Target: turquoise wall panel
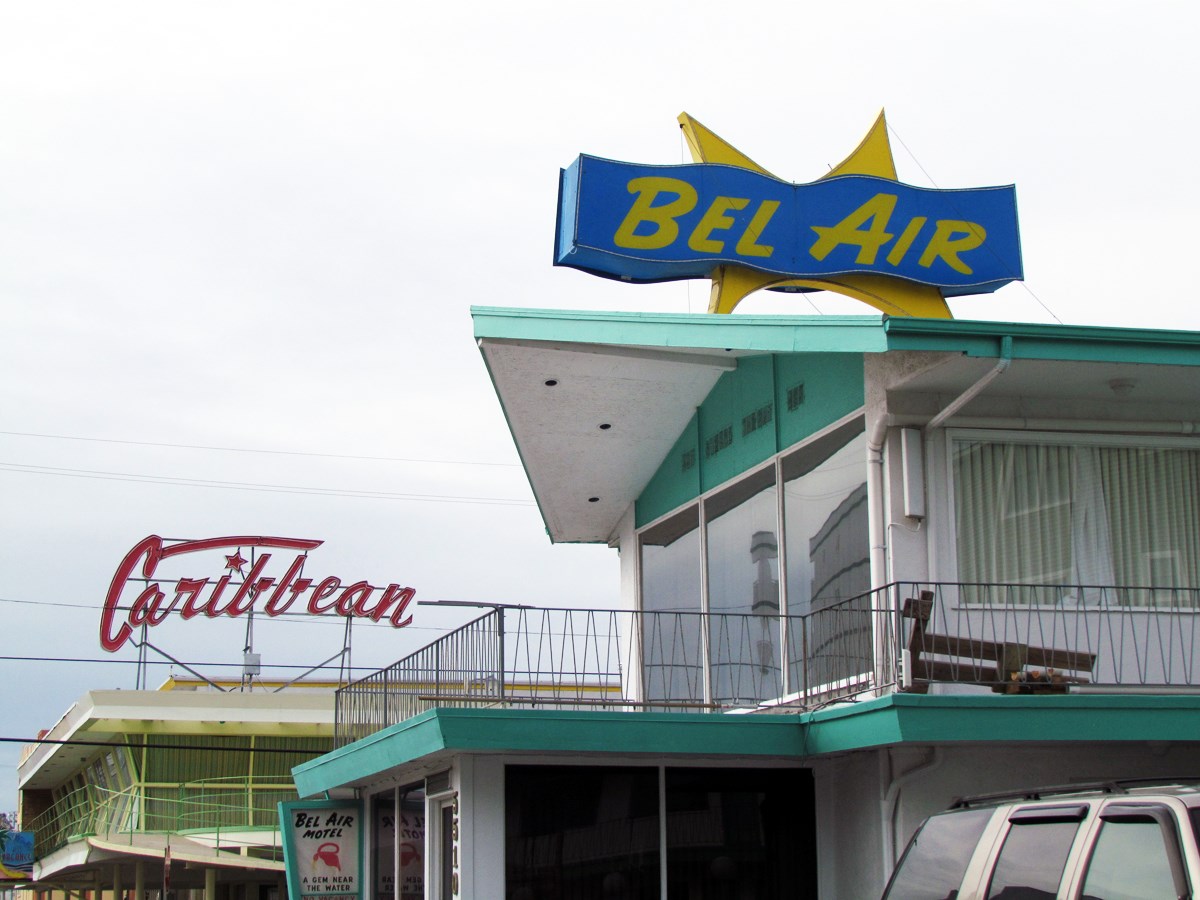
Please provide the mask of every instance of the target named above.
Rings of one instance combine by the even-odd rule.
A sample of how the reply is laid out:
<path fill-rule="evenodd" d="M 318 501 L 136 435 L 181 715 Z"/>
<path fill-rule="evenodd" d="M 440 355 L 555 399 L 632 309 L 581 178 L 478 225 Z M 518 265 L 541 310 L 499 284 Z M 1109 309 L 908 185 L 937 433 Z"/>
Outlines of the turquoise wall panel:
<path fill-rule="evenodd" d="M 636 525 L 640 527 L 725 482 L 861 407 L 864 402 L 863 355 L 855 353 L 797 353 L 769 355 L 741 359 L 738 368 L 720 378 L 638 499 L 636 506 Z"/>
<path fill-rule="evenodd" d="M 699 436 L 698 457 L 700 461 L 702 490 L 706 491 L 736 476 L 749 467 L 773 455 L 776 445 L 774 424 L 774 397 L 771 356 L 741 359 L 736 370 L 723 375 L 699 409 Z"/>
<path fill-rule="evenodd" d="M 664 512 L 680 506 L 701 493 L 700 466 L 697 450 L 698 440 L 698 416 L 694 415 L 691 420 L 638 499 L 636 507 L 636 520 L 639 527 Z M 643 510 L 648 517 L 643 520 Z"/>
<path fill-rule="evenodd" d="M 776 387 L 776 405 L 778 410 L 780 450 L 806 438 L 862 406 L 865 400 L 864 361 L 860 354 L 782 354 L 775 357 Z"/>

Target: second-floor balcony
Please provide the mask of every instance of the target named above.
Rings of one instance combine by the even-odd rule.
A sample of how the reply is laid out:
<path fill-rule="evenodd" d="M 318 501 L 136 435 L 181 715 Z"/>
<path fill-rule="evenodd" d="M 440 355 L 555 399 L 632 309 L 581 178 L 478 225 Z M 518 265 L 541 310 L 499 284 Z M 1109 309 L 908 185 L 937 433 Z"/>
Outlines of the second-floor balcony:
<path fill-rule="evenodd" d="M 923 583 L 896 583 L 801 615 L 668 612 L 497 607 L 394 664 L 338 691 L 335 743 L 342 746 L 437 706 L 502 706 L 701 711 L 797 712 L 856 697 L 899 691 L 1031 693 L 1200 691 L 1200 589 L 1125 586 Z"/>
<path fill-rule="evenodd" d="M 136 784 L 121 790 L 112 790 L 89 784 L 65 794 L 46 811 L 21 826 L 35 833 L 35 855 L 39 860 L 77 840 L 96 836 L 112 844 L 134 844 L 143 835 L 186 835 L 198 845 L 274 860 L 282 859 L 277 803 L 297 799 L 294 786 L 286 784 L 263 784 L 244 777 L 208 779 L 178 784 Z"/>

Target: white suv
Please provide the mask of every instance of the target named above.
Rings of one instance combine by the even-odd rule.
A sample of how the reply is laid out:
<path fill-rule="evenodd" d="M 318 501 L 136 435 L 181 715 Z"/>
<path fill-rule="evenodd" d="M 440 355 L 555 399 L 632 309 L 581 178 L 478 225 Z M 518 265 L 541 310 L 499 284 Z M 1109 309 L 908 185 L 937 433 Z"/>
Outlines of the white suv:
<path fill-rule="evenodd" d="M 1200 824 L 1200 779 L 1162 783 L 1125 781 L 1060 787 L 958 800 L 948 811 L 929 817 L 915 833 L 885 891 L 884 900 L 1175 900 L 1194 897 L 1200 890 L 1200 856 L 1196 837 Z"/>

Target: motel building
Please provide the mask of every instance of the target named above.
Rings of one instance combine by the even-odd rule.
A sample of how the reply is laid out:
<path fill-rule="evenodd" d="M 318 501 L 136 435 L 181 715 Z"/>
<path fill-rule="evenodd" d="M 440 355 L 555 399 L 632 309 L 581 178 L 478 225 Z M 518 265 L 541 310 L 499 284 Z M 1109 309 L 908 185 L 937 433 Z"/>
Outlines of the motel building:
<path fill-rule="evenodd" d="M 739 271 L 722 259 L 708 315 L 474 308 L 474 334 L 553 543 L 604 543 L 620 556 L 621 582 L 611 610 L 496 606 L 408 657 L 337 692 L 335 749 L 293 769 L 297 791 L 317 812 L 288 807 L 282 826 L 318 841 L 324 823 L 357 814 L 356 892 L 371 900 L 516 900 L 877 898 L 916 825 L 960 796 L 1046 785 L 1195 773 L 1200 736 L 1200 333 L 953 319 L 902 275 L 885 303 L 880 281 L 825 273 L 759 273 L 766 286 L 811 289 L 817 281 L 874 303 L 884 314 L 838 317 L 726 314 Z M 633 169 L 607 232 L 626 239 L 619 257 L 668 253 L 628 244 L 716 239 L 715 221 L 732 236 L 759 215 L 757 236 L 737 240 L 751 254 L 782 244 L 761 221 L 771 208 L 737 183 L 705 210 L 705 178 L 745 164 Z M 605 254 L 585 248 L 589 160 L 564 172 L 558 262 L 601 273 Z M 821 227 L 861 246 L 901 235 L 918 247 L 940 213 L 881 229 L 882 205 L 870 215 L 831 214 Z M 297 849 L 288 871 L 293 894 L 331 895 L 305 862 L 317 852 Z M 941 284 L 935 298 L 996 288 Z M 963 267 L 984 266 L 958 235 Z M 653 280 L 653 267 L 635 261 L 631 281 Z M 683 262 L 669 261 L 668 277 L 695 277 Z M 670 214 L 646 192 L 671 190 Z M 890 190 L 866 178 L 867 197 Z"/>
<path fill-rule="evenodd" d="M 18 886 L 25 900 L 104 900 L 203 897 L 213 900 L 278 900 L 286 895 L 277 803 L 297 797 L 289 771 L 296 763 L 328 751 L 332 745 L 335 682 L 279 683 L 184 676 L 169 678 L 156 690 L 93 690 L 83 695 L 23 753 L 17 770 L 21 828 L 34 834 L 33 879 Z"/>

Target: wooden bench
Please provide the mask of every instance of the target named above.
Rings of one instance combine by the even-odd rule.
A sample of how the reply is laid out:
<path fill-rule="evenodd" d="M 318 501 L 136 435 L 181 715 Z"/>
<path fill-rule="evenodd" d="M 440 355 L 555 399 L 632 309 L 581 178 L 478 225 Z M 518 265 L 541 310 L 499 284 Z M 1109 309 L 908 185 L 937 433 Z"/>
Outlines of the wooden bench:
<path fill-rule="evenodd" d="M 997 693 L 1065 693 L 1071 683 L 1086 683 L 1096 663 L 1096 654 L 1010 642 L 997 642 L 934 633 L 930 629 L 934 600 L 933 591 L 922 591 L 919 598 L 906 599 L 902 613 L 904 618 L 914 620 L 907 645 L 909 656 L 911 691 L 925 693 L 932 682 L 947 682 L 988 686 Z"/>

